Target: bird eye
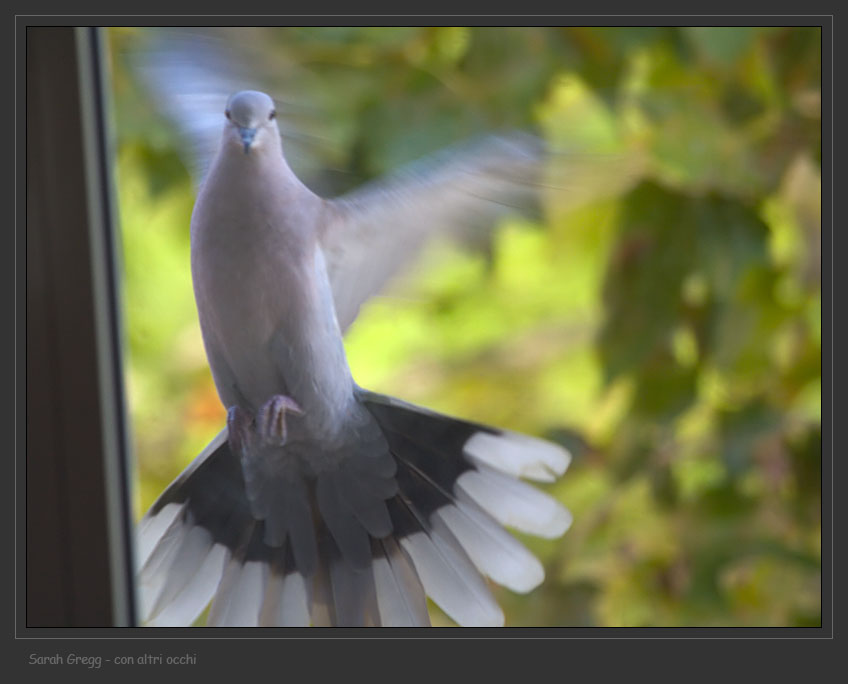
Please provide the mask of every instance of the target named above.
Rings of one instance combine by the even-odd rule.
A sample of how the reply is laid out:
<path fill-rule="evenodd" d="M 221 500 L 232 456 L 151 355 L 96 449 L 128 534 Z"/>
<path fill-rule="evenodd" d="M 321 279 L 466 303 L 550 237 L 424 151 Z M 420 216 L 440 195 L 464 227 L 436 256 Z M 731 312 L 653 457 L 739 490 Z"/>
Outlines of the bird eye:
<path fill-rule="evenodd" d="M 269 115 L 268 119 L 271 120 L 275 119 L 276 117 L 276 111 L 274 110 L 272 110 Z"/>
<path fill-rule="evenodd" d="M 230 114 L 230 110 L 228 109 L 225 110 L 225 115 L 228 120 L 230 120 L 231 116 Z"/>

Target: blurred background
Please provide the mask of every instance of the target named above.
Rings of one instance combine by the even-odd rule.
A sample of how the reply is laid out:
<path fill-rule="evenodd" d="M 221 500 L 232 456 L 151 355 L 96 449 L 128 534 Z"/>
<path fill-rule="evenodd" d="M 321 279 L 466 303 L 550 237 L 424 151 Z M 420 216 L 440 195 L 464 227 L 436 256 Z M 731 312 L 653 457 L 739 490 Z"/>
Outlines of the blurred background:
<path fill-rule="evenodd" d="M 358 384 L 445 412 L 556 440 L 575 457 L 567 474 L 546 489 L 574 512 L 574 526 L 559 540 L 522 539 L 546 565 L 546 583 L 523 597 L 495 587 L 509 626 L 812 626 L 821 624 L 821 37 L 819 28 L 590 28 L 345 28 L 222 29 L 218 35 L 247 51 L 261 45 L 269 64 L 287 64 L 285 87 L 296 95 L 287 111 L 295 137 L 284 139 L 295 167 L 318 193 L 335 195 L 450 143 L 487 132 L 518 127 L 539 133 L 566 156 L 574 168 L 567 185 L 549 189 L 539 218 L 508 218 L 483 241 L 431 250 L 404 285 L 368 303 L 345 340 L 351 367 Z M 109 31 L 129 352 L 128 383 L 137 462 L 136 509 L 138 517 L 223 426 L 226 418 L 208 371 L 194 306 L 189 267 L 189 220 L 195 194 L 177 132 L 155 106 L 127 56 L 149 46 L 150 29 L 116 28 Z M 433 624 L 451 624 L 433 605 Z"/>

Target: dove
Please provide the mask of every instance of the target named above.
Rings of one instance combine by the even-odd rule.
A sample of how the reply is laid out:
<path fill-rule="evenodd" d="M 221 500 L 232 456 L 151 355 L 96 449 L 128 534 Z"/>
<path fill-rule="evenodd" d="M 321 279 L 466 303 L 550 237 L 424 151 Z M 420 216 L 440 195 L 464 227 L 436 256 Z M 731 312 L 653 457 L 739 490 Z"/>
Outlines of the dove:
<path fill-rule="evenodd" d="M 461 626 L 503 626 L 504 616 L 489 587 L 489 581 L 524 594 L 544 581 L 544 566 L 505 527 L 545 538 L 559 538 L 573 521 L 565 506 L 524 480 L 551 482 L 564 473 L 572 457 L 562 446 L 537 438 L 445 415 L 358 386 L 345 356 L 343 337 L 363 304 L 401 270 L 431 236 L 468 223 L 491 222 L 530 195 L 544 152 L 536 139 L 524 134 L 493 136 L 442 152 L 336 199 L 322 199 L 303 184 L 288 165 L 273 98 L 263 92 L 247 89 L 232 94 L 219 114 L 217 149 L 200 186 L 191 219 L 191 272 L 204 346 L 219 397 L 227 410 L 226 426 L 149 508 L 138 527 L 139 582 L 144 623 L 151 626 L 190 626 L 208 606 L 208 626 L 429 626 L 426 596 Z"/>

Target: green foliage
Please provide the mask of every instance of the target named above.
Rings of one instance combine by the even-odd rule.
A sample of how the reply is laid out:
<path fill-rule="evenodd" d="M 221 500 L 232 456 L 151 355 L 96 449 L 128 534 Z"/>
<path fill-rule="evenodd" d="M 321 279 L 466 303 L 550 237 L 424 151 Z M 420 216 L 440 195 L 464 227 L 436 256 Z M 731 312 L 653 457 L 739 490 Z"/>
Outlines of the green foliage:
<path fill-rule="evenodd" d="M 336 193 L 449 143 L 495 129 L 533 126 L 566 156 L 573 169 L 568 185 L 549 190 L 541 221 L 507 219 L 488 241 L 459 250 L 441 245 L 427 254 L 401 290 L 368 303 L 345 342 L 359 384 L 441 410 L 555 439 L 575 455 L 571 470 L 548 490 L 574 512 L 574 527 L 560 540 L 523 539 L 547 566 L 546 584 L 524 597 L 497 590 L 511 625 L 816 625 L 821 623 L 821 313 L 820 30 L 816 28 L 600 28 L 282 28 L 253 34 L 299 66 L 296 90 L 321 108 L 312 125 L 326 142 L 310 152 L 333 173 L 315 182 Z M 207 370 L 193 307 L 188 264 L 188 223 L 193 197 L 170 127 L 157 116 L 125 62 L 124 51 L 144 44 L 144 29 L 114 29 L 111 34 L 130 350 L 129 383 L 138 457 L 140 513 L 223 424 L 225 418 Z M 433 609 L 437 625 L 450 622 Z"/>

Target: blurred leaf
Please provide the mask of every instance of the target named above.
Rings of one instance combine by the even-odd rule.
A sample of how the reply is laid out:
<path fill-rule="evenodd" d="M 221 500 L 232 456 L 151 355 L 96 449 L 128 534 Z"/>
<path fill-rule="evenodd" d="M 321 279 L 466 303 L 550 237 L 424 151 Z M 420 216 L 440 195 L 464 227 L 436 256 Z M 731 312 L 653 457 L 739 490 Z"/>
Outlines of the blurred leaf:
<path fill-rule="evenodd" d="M 708 61 L 714 61 L 726 66 L 734 63 L 750 45 L 752 39 L 757 31 L 756 27 L 730 27 L 685 27 L 684 32 L 699 54 Z"/>
<path fill-rule="evenodd" d="M 718 416 L 718 422 L 719 434 L 722 441 L 722 456 L 729 473 L 733 477 L 739 476 L 752 465 L 751 457 L 755 442 L 762 434 L 773 429 L 778 425 L 779 417 L 772 409 L 760 400 L 754 400 L 738 410 L 721 412 Z"/>

